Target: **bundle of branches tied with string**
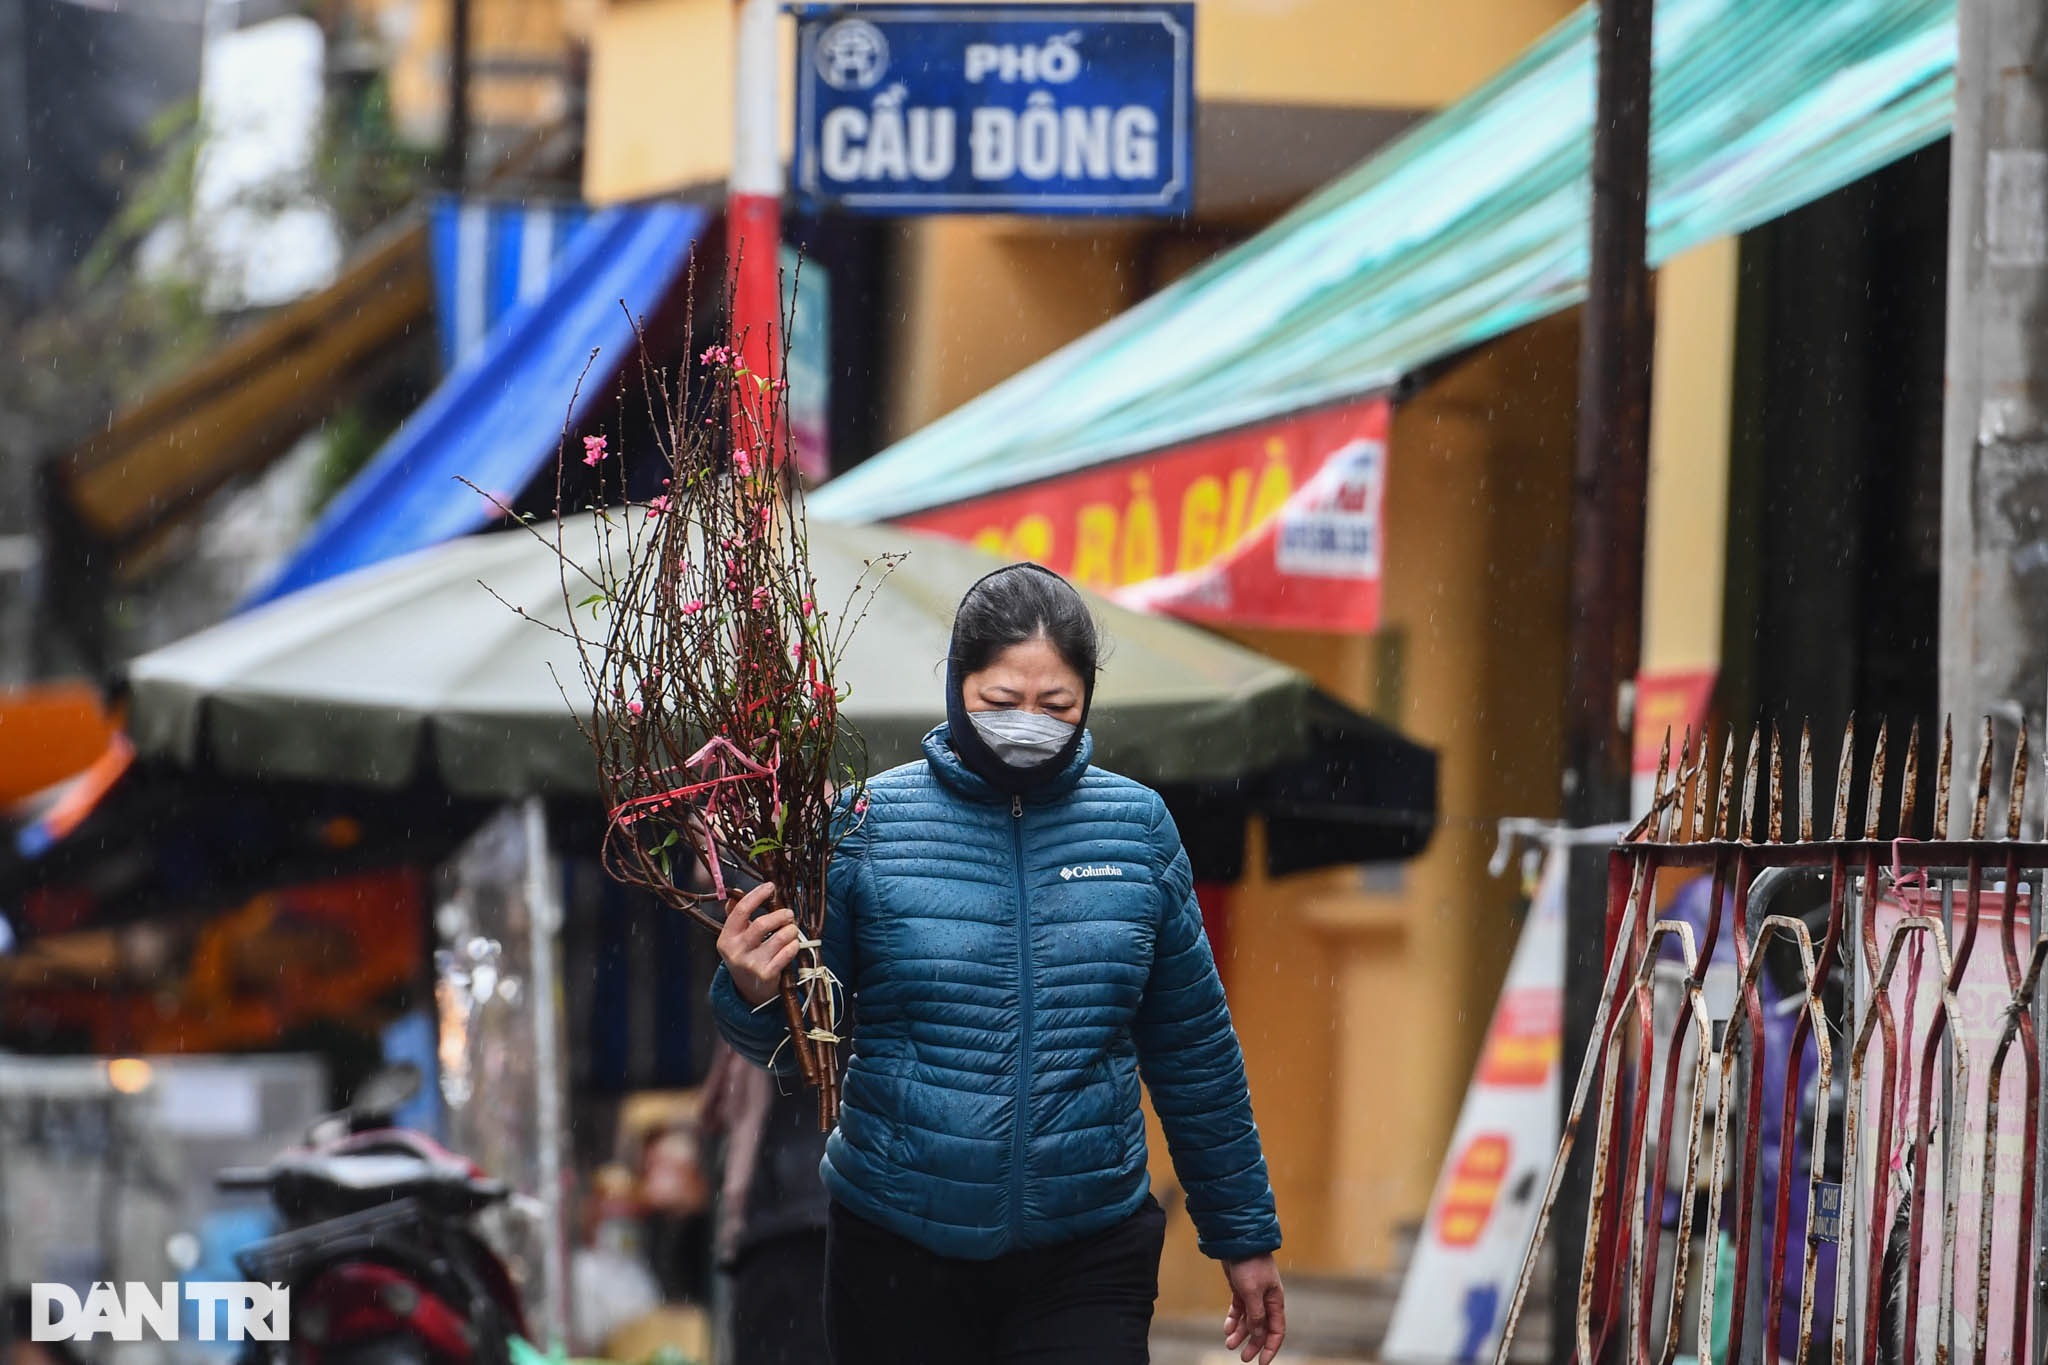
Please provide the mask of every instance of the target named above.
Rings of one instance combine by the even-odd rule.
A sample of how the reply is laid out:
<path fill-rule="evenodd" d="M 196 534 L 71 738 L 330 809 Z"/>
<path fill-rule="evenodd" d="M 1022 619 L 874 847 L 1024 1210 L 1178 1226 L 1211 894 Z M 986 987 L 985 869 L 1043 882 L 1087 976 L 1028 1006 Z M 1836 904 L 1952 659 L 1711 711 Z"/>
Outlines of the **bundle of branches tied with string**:
<path fill-rule="evenodd" d="M 736 344 L 711 346 L 671 379 L 643 359 L 639 383 L 657 448 L 646 456 L 612 448 L 605 435 L 584 436 L 577 452 L 564 426 L 552 542 L 560 563 L 565 606 L 592 705 L 578 721 L 593 749 L 607 818 L 601 857 L 610 876 L 650 893 L 716 935 L 731 901 L 758 882 L 772 882 L 800 929 L 800 952 L 781 982 L 779 1001 L 799 1070 L 817 1093 L 821 1128 L 835 1122 L 842 993 L 822 959 L 827 870 L 835 847 L 865 813 L 859 736 L 839 722 L 845 688 L 837 670 L 846 645 L 896 557 L 870 560 L 839 602 L 821 603 L 792 464 L 785 383 L 752 372 Z M 562 529 L 574 515 L 590 517 L 599 550 L 587 559 L 564 551 Z M 660 492 L 641 504 L 624 503 L 629 479 L 644 491 L 652 483 L 629 462 L 652 457 L 660 460 Z M 596 483 L 583 511 L 566 505 L 569 486 Z"/>

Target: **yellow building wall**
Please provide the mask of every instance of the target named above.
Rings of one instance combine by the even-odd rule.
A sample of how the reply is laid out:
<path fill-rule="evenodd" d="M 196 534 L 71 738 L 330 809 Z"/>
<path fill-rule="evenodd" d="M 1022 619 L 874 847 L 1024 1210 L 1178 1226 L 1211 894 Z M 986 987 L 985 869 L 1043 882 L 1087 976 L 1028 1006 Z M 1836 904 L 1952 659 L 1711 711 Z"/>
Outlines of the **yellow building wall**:
<path fill-rule="evenodd" d="M 1578 346 L 1575 315 L 1524 328 L 1482 349 L 1397 408 L 1389 453 L 1382 639 L 1365 683 L 1366 695 L 1392 699 L 1384 718 L 1438 751 L 1440 823 L 1429 848 L 1384 886 L 1360 887 L 1306 905 L 1329 939 L 1340 976 L 1328 1249 L 1330 1269 L 1388 1269 L 1397 1225 L 1422 1215 L 1516 936 L 1513 886 L 1487 874 L 1499 816 L 1550 816 L 1558 805 L 1569 571 L 1569 502 Z"/>
<path fill-rule="evenodd" d="M 1116 226 L 1062 226 L 1020 218 L 938 217 L 905 223 L 895 258 L 900 312 L 893 340 L 900 381 L 888 396 L 886 441 L 905 436 L 1109 320 L 1135 302 L 1137 231 Z"/>
<path fill-rule="evenodd" d="M 1717 668 L 1721 661 L 1726 571 L 1727 525 L 1739 262 L 1738 240 L 1724 237 L 1674 258 L 1660 269 L 1656 284 L 1656 342 L 1646 534 L 1642 667 L 1645 672 Z"/>
<path fill-rule="evenodd" d="M 1329 1120 L 1337 1079 L 1337 973 L 1324 940 L 1308 916 L 1296 912 L 1305 889 L 1322 879 L 1313 875 L 1274 883 L 1255 871 L 1230 891 L 1231 945 L 1220 964 L 1241 1042 L 1285 1241 L 1280 1257 L 1283 1271 L 1331 1269 L 1328 1194 L 1337 1134 Z M 1161 1129 L 1147 1106 L 1153 1188 L 1169 1211 L 1166 1245 L 1162 1255 L 1159 1312 L 1168 1316 L 1221 1315 L 1228 1303 L 1227 1286 L 1216 1263 L 1200 1254 L 1192 1224 L 1179 1205 L 1179 1189 Z M 1263 858 L 1262 839 L 1254 828 L 1249 850 L 1255 869 Z"/>
<path fill-rule="evenodd" d="M 1201 101 L 1413 110 L 1440 107 L 1471 91 L 1576 7 L 1571 0 L 1197 0 L 1196 87 Z M 730 159 L 732 0 L 630 0 L 605 6 L 590 23 L 591 60 L 584 194 L 593 203 L 610 203 L 723 182 Z M 793 24 L 784 23 L 785 55 L 778 68 L 787 80 L 793 58 Z M 558 5 L 571 0 L 499 0 L 503 3 Z"/>
<path fill-rule="evenodd" d="M 1569 498 L 1578 339 L 1575 315 L 1529 326 L 1482 349 L 1397 409 L 1388 462 L 1383 630 L 1377 637 L 1237 630 L 1239 641 L 1306 670 L 1335 695 L 1372 710 L 1439 752 L 1442 821 L 1426 853 L 1403 868 L 1330 870 L 1272 881 L 1255 871 L 1233 891 L 1224 974 L 1284 1228 L 1283 1272 L 1356 1273 L 1391 1269 L 1397 1230 L 1422 1216 L 1519 928 L 1511 913 L 1517 887 L 1486 872 L 1500 815 L 1552 816 L 1558 807 L 1569 571 Z M 1185 1216 L 1172 1219 L 1162 1271 L 1162 1314 L 1220 1313 L 1221 1275 L 1197 1251 Z M 1176 1186 L 1155 1126 L 1152 1174 L 1169 1201 Z"/>
<path fill-rule="evenodd" d="M 606 7 L 592 24 L 584 160 L 584 197 L 596 204 L 648 197 L 694 186 L 723 184 L 729 166 L 733 139 L 731 70 L 734 8 L 732 0 L 644 0 Z"/>
<path fill-rule="evenodd" d="M 596 19 L 601 0 L 472 0 L 471 29 L 472 56 L 471 117 L 478 127 L 538 128 L 560 122 L 570 111 L 569 87 L 575 49 Z M 448 101 L 449 43 L 453 5 L 450 0 L 348 0 L 349 6 L 392 46 L 387 80 L 394 124 L 406 139 L 422 145 L 437 143 L 445 136 Z M 517 74 L 487 69 L 494 62 L 530 63 L 534 69 Z"/>
<path fill-rule="evenodd" d="M 1494 74 L 1578 6 L 1575 0 L 1197 0 L 1197 90 L 1203 98 L 1246 102 L 1430 109 L 1453 102 Z"/>

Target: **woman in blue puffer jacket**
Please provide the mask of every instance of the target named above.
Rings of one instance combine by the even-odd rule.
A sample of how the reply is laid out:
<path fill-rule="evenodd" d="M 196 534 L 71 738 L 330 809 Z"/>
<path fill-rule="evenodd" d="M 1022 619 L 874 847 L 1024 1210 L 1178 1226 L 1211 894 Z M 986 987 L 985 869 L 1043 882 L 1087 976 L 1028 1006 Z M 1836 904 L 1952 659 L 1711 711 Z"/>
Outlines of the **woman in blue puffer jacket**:
<path fill-rule="evenodd" d="M 1165 1220 L 1149 1189 L 1139 1076 L 1150 1089 L 1203 1251 L 1222 1262 L 1231 1292 L 1225 1346 L 1270 1365 L 1284 1338 L 1284 1297 L 1272 1254 L 1282 1240 L 1238 1045 L 1192 891 L 1189 861 L 1160 796 L 1140 784 L 1093 767 L 1085 725 L 1097 671 L 1097 629 L 1083 599 L 1062 578 L 1035 565 L 1012 565 L 975 583 L 957 610 L 947 669 L 947 722 L 924 739 L 925 758 L 868 781 L 831 867 L 824 961 L 845 991 L 853 1024 L 840 1116 L 821 1170 L 830 1194 L 826 1321 L 837 1365 L 980 1365 L 984 1362 L 1144 1363 Z M 764 885 L 732 905 L 711 998 L 721 1033 L 756 1063 L 790 1065 L 776 981 L 800 950 L 791 916 Z"/>

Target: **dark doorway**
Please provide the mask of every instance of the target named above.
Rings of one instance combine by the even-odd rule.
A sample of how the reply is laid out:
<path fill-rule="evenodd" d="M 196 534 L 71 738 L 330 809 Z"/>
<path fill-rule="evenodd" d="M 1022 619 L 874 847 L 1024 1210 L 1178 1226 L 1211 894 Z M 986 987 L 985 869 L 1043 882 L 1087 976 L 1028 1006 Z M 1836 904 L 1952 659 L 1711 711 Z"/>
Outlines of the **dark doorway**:
<path fill-rule="evenodd" d="M 1888 717 L 1898 742 L 1912 720 L 1932 718 L 1937 702 L 1938 595 L 1949 153 L 1945 140 L 1743 236 L 1731 495 L 1725 705 L 1738 725 L 1758 716 L 1784 724 L 1792 744 L 1802 718 L 1813 722 L 1817 763 L 1830 772 L 1842 728 L 1853 712 L 1861 729 Z"/>

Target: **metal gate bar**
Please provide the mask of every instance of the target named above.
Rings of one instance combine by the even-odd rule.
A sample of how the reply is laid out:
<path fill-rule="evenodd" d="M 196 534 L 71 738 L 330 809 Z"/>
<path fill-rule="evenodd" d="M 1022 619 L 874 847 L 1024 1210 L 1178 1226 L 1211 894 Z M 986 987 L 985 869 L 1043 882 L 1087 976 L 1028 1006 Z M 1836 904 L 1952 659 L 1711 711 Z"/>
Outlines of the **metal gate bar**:
<path fill-rule="evenodd" d="M 1795 790 L 1788 795 L 1782 737 L 1758 726 L 1740 752 L 1731 726 L 1714 757 L 1708 737 L 1665 740 L 1651 810 L 1611 854 L 1609 885 L 1610 955 L 1598 1013 L 1495 1361 L 1506 1365 L 1568 1164 L 1592 1104 L 1593 1176 L 1577 1276 L 1576 1360 L 1670 1365 L 1687 1344 L 1700 1362 L 1712 1361 L 1717 1300 L 1726 1295 L 1728 1356 L 1740 1360 L 1755 1309 L 1751 1270 L 1761 1270 L 1763 1358 L 1803 1364 L 1823 1344 L 1835 1365 L 1885 1365 L 1914 1359 L 2022 1362 L 2041 1359 L 2032 1288 L 2043 1256 L 2035 1214 L 2041 1156 L 2042 1041 L 2034 1021 L 2048 949 L 2038 908 L 2048 876 L 2048 843 L 2022 841 L 2029 737 L 2021 731 L 2005 793 L 2004 839 L 1985 838 L 1992 797 L 1992 732 L 1985 720 L 1970 808 L 1951 822 L 1952 733 L 1943 726 L 1931 819 L 1919 829 L 1920 729 L 1908 738 L 1894 817 L 1885 820 L 1889 735 L 1883 726 L 1868 757 L 1861 837 L 1849 830 L 1859 756 L 1853 721 L 1842 738 L 1829 836 L 1816 840 L 1811 731 L 1799 734 Z M 1780 1009 L 1792 1018 L 1782 1091 L 1766 1097 L 1764 973 L 1788 953 L 1797 967 Z M 1825 875 L 1825 927 L 1770 908 L 1792 871 Z M 1702 926 L 1658 912 L 1672 879 L 1704 879 L 1711 890 Z M 1707 979 L 1724 934 L 1735 980 L 1726 1018 L 1712 1018 Z M 2006 1066 L 2018 1051 L 2018 1155 L 2000 1172 L 2002 1114 L 2014 1101 Z M 1660 1038 L 1656 990 L 1660 963 L 1684 973 L 1674 1019 Z M 1773 1100 L 1778 1126 L 1776 1171 L 1763 1178 L 1764 1105 Z M 2003 983 L 1971 972 L 1984 938 L 1996 934 Z M 1819 1303 L 1823 1248 L 1833 1244 L 1834 1303 Z M 1976 1226 L 1971 1246 L 1957 1246 L 1968 1182 Z M 1795 1330 L 1783 1331 L 1792 1265 L 1799 1269 Z M 1795 1198 L 1804 1198 L 1804 1245 L 1788 1245 Z M 1836 1120 L 1839 1047 L 1847 1045 L 1847 1085 Z M 1724 1229 L 1733 1247 L 1725 1278 L 1715 1248 Z M 1686 1306 L 1697 1296 L 1691 1343 L 1684 1342 Z M 1704 1184 L 1705 1228 L 1696 1227 L 1696 1191 Z M 1675 1227 L 1660 1213 L 1676 1184 Z M 1997 1012 L 1966 1013 L 1963 994 Z M 1839 1155 L 1840 1184 L 1823 1179 Z M 1801 1191 L 1795 1151 L 1808 1161 Z"/>

